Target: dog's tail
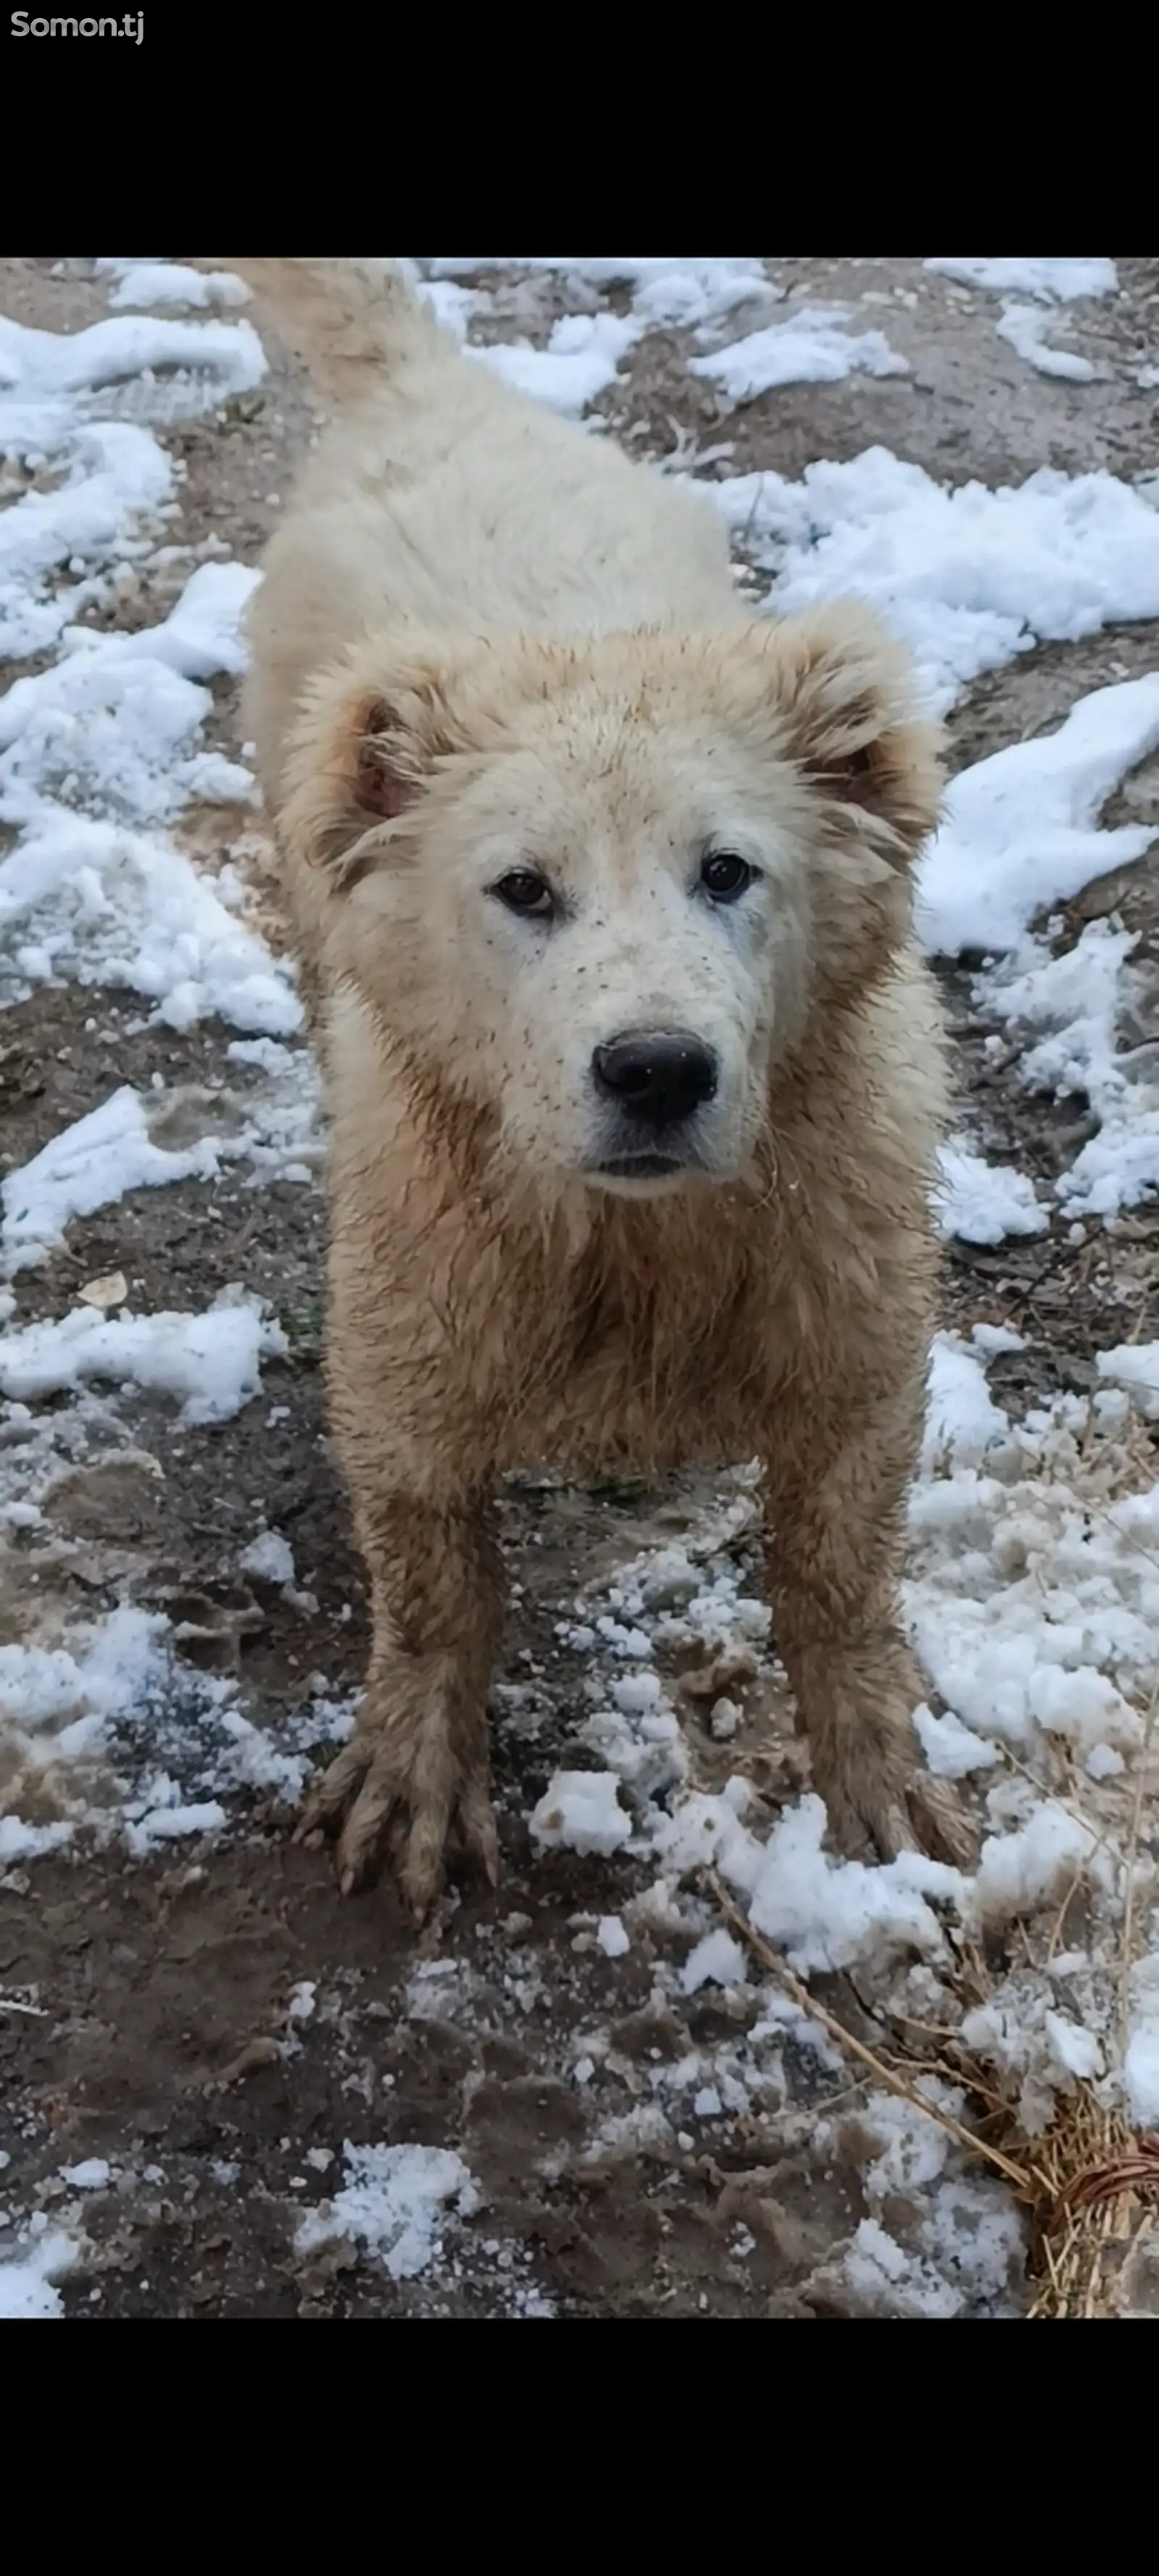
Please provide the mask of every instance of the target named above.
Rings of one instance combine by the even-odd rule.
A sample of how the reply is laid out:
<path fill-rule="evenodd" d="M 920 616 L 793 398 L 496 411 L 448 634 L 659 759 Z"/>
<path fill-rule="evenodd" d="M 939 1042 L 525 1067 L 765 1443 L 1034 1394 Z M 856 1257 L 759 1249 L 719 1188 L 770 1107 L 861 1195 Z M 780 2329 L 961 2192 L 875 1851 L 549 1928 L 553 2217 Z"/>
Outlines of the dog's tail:
<path fill-rule="evenodd" d="M 303 361 L 318 390 L 328 399 L 344 405 L 370 388 L 375 376 L 413 354 L 445 344 L 447 337 L 407 273 L 410 264 L 395 259 L 237 259 L 227 264 L 241 273 L 267 310 L 281 338 Z"/>

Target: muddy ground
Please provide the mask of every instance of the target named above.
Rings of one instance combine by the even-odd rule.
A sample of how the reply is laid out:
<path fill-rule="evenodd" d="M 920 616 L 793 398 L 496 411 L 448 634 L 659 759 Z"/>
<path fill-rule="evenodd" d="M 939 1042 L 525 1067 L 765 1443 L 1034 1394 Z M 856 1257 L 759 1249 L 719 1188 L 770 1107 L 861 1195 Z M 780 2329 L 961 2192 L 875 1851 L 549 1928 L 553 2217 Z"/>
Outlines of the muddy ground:
<path fill-rule="evenodd" d="M 638 2105 L 651 2066 L 725 2040 L 755 2007 L 705 1989 L 680 2005 L 653 1996 L 657 1933 L 639 1929 L 625 1958 L 601 1954 L 593 1921 L 624 1909 L 649 1874 L 630 1863 L 532 1855 L 525 1820 L 585 1712 L 583 1659 L 555 1636 L 585 1583 L 694 1519 L 704 1494 L 527 1484 L 509 1490 L 504 1531 L 515 1584 L 504 1679 L 533 1697 L 500 1705 L 494 1754 L 505 1873 L 497 1899 L 456 1891 L 419 1941 L 386 1888 L 340 1905 L 324 1857 L 293 1846 L 286 1813 L 256 1797 L 223 1840 L 133 1864 L 119 1843 L 40 1861 L 0 1883 L 0 1991 L 34 1998 L 40 2014 L 0 2016 L 0 2141 L 12 2203 L 53 2208 L 61 2165 L 107 2157 L 114 2181 L 85 2206 L 94 2259 L 62 2284 L 65 2309 L 78 2315 L 507 2315 L 830 2316 L 847 2306 L 830 2258 L 865 2210 L 853 2144 L 814 2155 L 793 2103 L 770 2117 L 688 2123 L 681 2145 L 588 2155 L 590 2128 Z M 139 1193 L 71 1230 L 68 1253 L 17 1280 L 17 1318 L 64 1313 L 83 1280 L 123 1269 L 134 1308 L 201 1306 L 233 1279 L 267 1296 L 288 1330 L 289 1356 L 264 1364 L 262 1396 L 220 1429 L 175 1430 L 172 1407 L 126 1402 L 138 1454 L 81 1470 L 55 1513 L 62 1538 L 86 1543 L 40 1573 L 73 1617 L 126 1597 L 190 1621 L 207 1668 L 240 1673 L 263 1724 L 284 1720 L 316 1671 L 336 1698 L 358 1685 L 366 1639 L 362 1581 L 326 1440 L 320 1375 L 322 1206 L 315 1189 L 224 1180 Z M 996 336 L 992 301 L 925 274 L 919 261 L 770 262 L 792 289 L 865 307 L 912 363 L 910 377 L 788 387 L 732 412 L 688 372 L 679 334 L 647 339 L 604 404 L 616 433 L 650 456 L 732 440 L 731 472 L 847 457 L 878 441 L 945 480 L 1018 480 L 1042 464 L 1136 475 L 1155 461 L 1155 403 L 1132 372 L 1159 340 L 1159 261 L 1120 260 L 1120 296 L 1067 313 L 1059 334 L 1105 370 L 1093 385 L 1042 378 Z M 1055 1386 L 1089 1387 L 1092 1348 L 1127 1338 L 1153 1275 L 1159 1211 L 1077 1246 L 1066 1232 L 947 1259 L 947 1314 L 1014 1322 L 1028 1347 L 995 1363 L 994 1392 L 1010 1407 Z M 123 1035 L 124 995 L 44 991 L 0 1017 L 0 1153 L 11 1167 L 120 1083 L 221 1081 L 226 1031 Z M 344 2139 L 456 2146 L 484 2191 L 487 2217 L 433 2276 L 395 2283 L 346 2251 L 305 2259 L 292 2249 L 302 2199 L 337 2181 Z M 240 560 L 255 561 L 320 413 L 301 366 L 302 317 L 259 296 L 254 312 L 272 367 L 258 398 L 166 435 L 186 461 L 179 542 L 218 534 Z M 1156 666 L 1155 630 L 1135 626 L 1033 653 L 969 691 L 952 719 L 953 758 L 961 763 L 1058 722 L 1082 690 Z M 1074 1158 L 1074 1121 L 1017 1088 L 984 1043 L 964 975 L 945 978 L 965 1115 L 983 1146 L 1045 1176 Z M 107 310 L 85 262 L 6 261 L 0 303 L 18 319 L 70 330 Z M 1075 916 L 1120 905 L 1159 975 L 1159 873 L 1146 864 L 1089 892 Z M 771 1800 L 800 1775 L 754 1704 L 727 1755 Z M 238 1554 L 264 1523 L 288 1537 L 308 1609 L 237 1573 Z M 544 336 L 560 304 L 552 284 L 497 280 L 500 336 Z M 0 1643 L 25 1633 L 27 1548 L 17 1537 L 0 1572 Z M 797 2108 L 854 2092 L 804 2048 L 790 2056 Z M 613 2046 L 591 2089 L 571 2079 L 583 2033 L 608 2028 Z M 1159 815 L 1159 761 L 1128 784 L 1131 819 Z M 706 1779 L 719 1776 L 720 1752 L 689 1705 L 694 1756 Z M 233 687 L 219 682 L 216 740 L 239 745 Z M 238 827 L 219 811 L 203 825 L 208 863 Z M 316 1989 L 312 2016 L 293 2020 L 289 2000 L 305 1980 Z M 841 2012 L 857 2026 L 859 2000 L 842 1984 Z"/>

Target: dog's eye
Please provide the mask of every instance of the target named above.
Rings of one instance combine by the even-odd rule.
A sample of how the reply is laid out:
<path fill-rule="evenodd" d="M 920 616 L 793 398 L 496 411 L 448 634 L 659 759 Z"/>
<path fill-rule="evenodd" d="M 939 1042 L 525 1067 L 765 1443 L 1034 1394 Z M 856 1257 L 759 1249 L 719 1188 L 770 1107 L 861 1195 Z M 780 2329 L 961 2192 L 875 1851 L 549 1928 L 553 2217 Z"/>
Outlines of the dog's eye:
<path fill-rule="evenodd" d="M 738 899 L 752 882 L 754 870 L 744 859 L 734 853 L 724 852 L 710 852 L 703 858 L 700 871 L 700 881 L 705 891 L 715 903 L 729 903 Z"/>
<path fill-rule="evenodd" d="M 530 870 L 511 871 L 498 881 L 490 891 L 513 912 L 544 918 L 550 917 L 554 910 L 554 901 L 550 887 L 538 873 Z"/>

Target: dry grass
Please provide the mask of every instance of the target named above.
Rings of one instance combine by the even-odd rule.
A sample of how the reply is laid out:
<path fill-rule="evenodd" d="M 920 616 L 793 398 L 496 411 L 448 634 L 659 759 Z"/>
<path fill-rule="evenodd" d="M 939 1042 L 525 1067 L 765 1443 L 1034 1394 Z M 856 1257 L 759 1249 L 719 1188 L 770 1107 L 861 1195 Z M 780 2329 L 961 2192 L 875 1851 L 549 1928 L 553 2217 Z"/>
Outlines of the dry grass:
<path fill-rule="evenodd" d="M 1028 2314 L 1033 2318 L 1110 2317 L 1119 2312 L 1119 2294 L 1125 2264 L 1159 2220 L 1159 2137 L 1135 2137 L 1121 2113 L 1105 2110 L 1085 2083 L 1064 2104 L 1044 2137 L 1035 2142 L 1035 2172 L 1040 2187 L 1030 2207 L 1036 2236 L 1032 2256 L 1038 2284 Z"/>
<path fill-rule="evenodd" d="M 933 2055 L 892 2048 L 886 2055 L 850 2031 L 809 1989 L 753 1927 L 714 1871 L 704 1877 L 718 1906 L 748 1947 L 830 2039 L 884 2090 L 904 2100 L 943 2128 L 961 2149 L 1002 2176 L 1028 2215 L 1033 2296 L 1026 2312 L 1030 2318 L 1110 2317 L 1119 2313 L 1124 2268 L 1159 2222 L 1159 2136 L 1137 2136 L 1119 2111 L 1104 2109 L 1088 2084 L 1078 2082 L 1043 2134 L 1029 2141 L 988 2073 L 948 2028 L 934 2034 L 941 2044 Z M 918 2076 L 931 2074 L 966 2094 L 977 2107 L 978 2128 L 967 2127 L 918 2089 Z"/>

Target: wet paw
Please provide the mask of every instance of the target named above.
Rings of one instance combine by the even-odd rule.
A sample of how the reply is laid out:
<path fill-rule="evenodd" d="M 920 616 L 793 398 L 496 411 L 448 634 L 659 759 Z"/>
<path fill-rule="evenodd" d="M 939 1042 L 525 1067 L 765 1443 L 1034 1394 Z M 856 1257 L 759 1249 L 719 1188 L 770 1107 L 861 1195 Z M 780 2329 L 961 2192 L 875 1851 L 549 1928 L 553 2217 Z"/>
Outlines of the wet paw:
<path fill-rule="evenodd" d="M 327 1839 L 335 1842 L 335 1872 L 344 1897 L 370 1881 L 385 1857 L 397 1880 L 405 1903 L 419 1922 L 427 1915 L 441 1886 L 449 1846 L 483 1872 L 492 1886 L 498 1882 L 498 1839 L 489 1792 L 485 1738 L 467 1750 L 457 1747 L 444 1711 L 438 1710 L 403 1729 L 397 1722 L 361 1718 L 351 1742 L 335 1757 L 308 1799 L 294 1839 L 314 1847 Z"/>
<path fill-rule="evenodd" d="M 888 1862 L 906 1851 L 918 1851 L 960 1867 L 968 1866 L 975 1846 L 972 1823 L 952 1786 L 928 1773 L 916 1735 L 908 1718 L 889 1741 L 875 1745 L 862 1742 L 848 1753 L 841 1749 L 828 1760 L 813 1758 L 814 1785 L 826 1803 L 831 1839 L 845 1855 L 864 1857 L 869 1850 Z"/>

